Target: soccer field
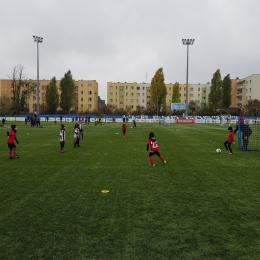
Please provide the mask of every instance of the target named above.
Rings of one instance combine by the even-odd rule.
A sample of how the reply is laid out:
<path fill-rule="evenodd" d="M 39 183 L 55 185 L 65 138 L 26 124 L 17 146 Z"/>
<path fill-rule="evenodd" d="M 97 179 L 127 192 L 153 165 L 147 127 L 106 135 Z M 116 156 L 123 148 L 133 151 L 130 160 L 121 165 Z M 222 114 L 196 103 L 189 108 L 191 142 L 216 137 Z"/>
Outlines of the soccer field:
<path fill-rule="evenodd" d="M 20 159 L 9 160 L 5 134 L 13 122 L 7 122 L 5 127 L 0 128 L 0 259 L 7 260 L 49 259 L 88 260 L 151 260 L 224 259 L 245 260 L 260 259 L 260 187 L 259 152 L 241 152 L 236 144 L 232 145 L 234 155 L 227 155 L 223 145 L 229 133 L 226 127 L 205 124 L 164 126 L 157 124 L 137 124 L 137 129 L 131 129 L 129 122 L 125 140 L 122 136 L 120 123 L 108 123 L 101 126 L 88 125 L 84 127 L 84 139 L 78 148 L 73 148 L 73 123 L 66 123 L 66 136 L 65 153 L 59 153 L 59 136 L 60 124 L 42 122 L 43 128 L 33 128 L 21 122 L 16 123 L 18 127 L 17 138 L 19 142 L 16 149 Z M 146 142 L 151 131 L 155 133 L 162 154 L 167 162 L 166 166 L 155 156 L 155 167 L 150 167 L 146 147 Z M 222 154 L 216 154 L 216 148 L 221 148 Z M 110 191 L 102 194 L 102 190 Z"/>

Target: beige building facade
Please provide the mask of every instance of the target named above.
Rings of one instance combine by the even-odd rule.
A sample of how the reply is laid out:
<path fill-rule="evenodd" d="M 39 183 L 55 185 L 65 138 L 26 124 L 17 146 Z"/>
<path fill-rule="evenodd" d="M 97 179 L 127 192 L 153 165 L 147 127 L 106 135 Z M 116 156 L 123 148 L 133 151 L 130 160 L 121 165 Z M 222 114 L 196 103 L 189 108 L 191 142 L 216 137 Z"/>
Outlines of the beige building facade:
<path fill-rule="evenodd" d="M 74 82 L 75 86 L 74 99 L 74 107 L 70 109 L 78 113 L 82 113 L 87 111 L 91 111 L 98 110 L 98 83 L 94 80 L 78 80 Z M 39 94 L 39 98 L 40 112 L 42 114 L 46 113 L 47 109 L 46 95 L 46 91 L 47 87 L 51 80 L 40 80 Z M 0 96 L 12 97 L 11 80 L 0 80 Z M 27 100 L 29 108 L 29 113 L 33 113 L 37 111 L 37 90 L 35 89 L 31 94 L 28 100 Z M 31 80 L 27 80 L 36 85 L 38 80 Z M 60 95 L 59 85 L 60 87 L 60 80 L 57 81 L 57 87 Z"/>
<path fill-rule="evenodd" d="M 246 106 L 247 101 L 251 100 L 256 99 L 260 100 L 260 74 L 254 74 L 250 76 L 242 79 L 237 78 L 236 86 L 237 84 L 236 93 L 236 106 L 240 108 L 242 108 L 245 104 Z"/>
<path fill-rule="evenodd" d="M 139 83 L 135 82 L 131 83 L 123 82 L 107 82 L 107 103 L 114 106 L 119 109 L 125 109 L 130 108 L 135 111 L 138 107 L 147 108 L 150 104 L 150 83 Z M 244 106 L 249 99 L 260 99 L 260 75 L 253 75 L 241 80 L 235 79 L 231 79 L 232 88 L 231 93 L 231 107 L 239 107 Z M 208 96 L 210 92 L 211 85 L 210 81 L 205 84 L 188 84 L 188 103 L 191 101 L 197 102 L 201 104 L 208 104 Z M 172 93 L 174 84 L 170 83 L 169 84 L 165 84 L 167 89 L 166 102 L 166 106 L 169 107 L 172 101 Z M 179 90 L 181 103 L 186 103 L 186 84 L 179 84 Z"/>

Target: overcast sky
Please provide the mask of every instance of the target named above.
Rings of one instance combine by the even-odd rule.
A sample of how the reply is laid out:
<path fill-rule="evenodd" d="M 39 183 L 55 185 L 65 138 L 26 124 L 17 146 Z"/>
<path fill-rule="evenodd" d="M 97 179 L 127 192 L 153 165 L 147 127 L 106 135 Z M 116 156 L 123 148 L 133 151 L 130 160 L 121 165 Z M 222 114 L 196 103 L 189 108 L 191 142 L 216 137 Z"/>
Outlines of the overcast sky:
<path fill-rule="evenodd" d="M 260 0 L 254 0 L 109 0 L 0 0 L 0 79 L 6 79 L 14 65 L 21 64 L 26 68 L 25 73 L 28 79 L 37 79 L 37 45 L 33 40 L 33 35 L 44 37 L 43 43 L 39 44 L 40 56 L 40 79 L 51 79 L 54 75 L 59 81 L 69 69 L 75 80 L 96 80 L 99 84 L 99 95 L 106 100 L 106 90 L 107 82 L 150 82 L 158 68 L 163 67 L 165 78 L 165 83 L 186 83 L 187 47 L 183 45 L 181 39 L 186 38 L 195 39 L 194 45 L 189 47 L 189 83 L 206 83 L 211 80 L 215 70 L 220 69 L 222 78 L 228 74 L 233 78 L 243 78 L 260 72 Z"/>

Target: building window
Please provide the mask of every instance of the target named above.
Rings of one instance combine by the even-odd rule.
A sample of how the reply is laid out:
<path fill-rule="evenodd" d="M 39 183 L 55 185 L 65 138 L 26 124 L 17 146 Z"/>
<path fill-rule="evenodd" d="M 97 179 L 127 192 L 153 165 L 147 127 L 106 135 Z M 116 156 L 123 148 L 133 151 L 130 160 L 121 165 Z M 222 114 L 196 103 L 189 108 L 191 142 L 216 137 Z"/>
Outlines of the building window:
<path fill-rule="evenodd" d="M 78 87 L 75 87 L 75 91 L 78 91 Z"/>
<path fill-rule="evenodd" d="M 83 98 L 81 98 L 81 101 L 83 101 Z"/>
<path fill-rule="evenodd" d="M 200 91 L 200 88 L 198 88 L 198 91 Z"/>
<path fill-rule="evenodd" d="M 88 108 L 92 108 L 92 104 L 88 104 Z"/>
<path fill-rule="evenodd" d="M 131 86 L 131 90 L 134 90 L 134 86 Z"/>
<path fill-rule="evenodd" d="M 83 107 L 83 104 L 81 104 L 81 107 Z"/>
<path fill-rule="evenodd" d="M 113 96 L 113 93 L 111 92 L 109 92 L 109 96 Z"/>
<path fill-rule="evenodd" d="M 251 100 L 251 96 L 249 96 L 249 100 Z"/>
<path fill-rule="evenodd" d="M 171 87 L 169 87 L 169 90 L 171 90 Z"/>
<path fill-rule="evenodd" d="M 88 88 L 92 88 L 92 84 L 88 84 Z"/>
<path fill-rule="evenodd" d="M 134 96 L 134 93 L 131 93 L 131 96 Z"/>
<path fill-rule="evenodd" d="M 128 88 L 128 86 L 126 86 L 126 91 Z"/>
<path fill-rule="evenodd" d="M 110 99 L 109 102 L 112 103 L 113 103 L 113 99 Z"/>
<path fill-rule="evenodd" d="M 81 84 L 81 87 L 83 87 L 83 84 Z"/>
<path fill-rule="evenodd" d="M 193 91 L 193 88 L 190 88 L 190 91 Z"/>
<path fill-rule="evenodd" d="M 200 94 L 198 94 L 198 98 L 200 98 Z"/>
<path fill-rule="evenodd" d="M 139 103 L 139 99 L 137 99 L 137 103 Z"/>
<path fill-rule="evenodd" d="M 181 91 L 181 87 L 180 86 L 179 91 Z"/>
<path fill-rule="evenodd" d="M 143 104 L 145 101 L 143 98 L 142 100 Z"/>
<path fill-rule="evenodd" d="M 92 98 L 88 98 L 88 101 L 92 101 Z"/>
<path fill-rule="evenodd" d="M 128 96 L 128 93 L 126 93 L 126 96 Z"/>
<path fill-rule="evenodd" d="M 193 94 L 190 94 L 190 97 L 193 97 Z"/>
<path fill-rule="evenodd" d="M 140 87 L 137 87 L 137 90 L 140 90 Z"/>
<path fill-rule="evenodd" d="M 115 103 L 116 102 L 119 100 L 115 99 Z"/>
<path fill-rule="evenodd" d="M 134 102 L 134 100 L 132 99 L 130 99 L 130 102 Z"/>
<path fill-rule="evenodd" d="M 112 90 L 113 88 L 113 86 L 110 86 L 109 89 Z"/>
<path fill-rule="evenodd" d="M 123 98 L 123 95 L 120 95 L 120 98 Z"/>
<path fill-rule="evenodd" d="M 138 98 L 140 95 L 140 93 L 137 93 Z"/>
<path fill-rule="evenodd" d="M 81 94 L 83 94 L 83 91 L 81 91 Z"/>
<path fill-rule="evenodd" d="M 88 95 L 92 95 L 92 91 L 88 91 Z M 112 93 L 111 91 L 110 93 Z M 83 93 L 82 92 L 82 94 L 83 94 Z"/>
<path fill-rule="evenodd" d="M 249 88 L 249 93 L 251 93 L 251 88 Z"/>
<path fill-rule="evenodd" d="M 145 90 L 145 87 L 143 87 L 143 90 Z"/>
<path fill-rule="evenodd" d="M 123 104 L 123 102 L 120 102 L 120 104 Z"/>
<path fill-rule="evenodd" d="M 78 93 L 75 93 L 75 97 L 78 97 Z"/>

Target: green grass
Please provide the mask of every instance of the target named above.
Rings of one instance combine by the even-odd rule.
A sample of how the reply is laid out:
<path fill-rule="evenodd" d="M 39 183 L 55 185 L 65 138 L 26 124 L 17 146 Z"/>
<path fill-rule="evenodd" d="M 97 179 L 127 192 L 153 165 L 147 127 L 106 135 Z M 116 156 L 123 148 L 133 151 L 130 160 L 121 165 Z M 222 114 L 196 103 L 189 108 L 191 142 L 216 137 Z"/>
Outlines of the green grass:
<path fill-rule="evenodd" d="M 9 160 L 6 142 L 6 131 L 11 123 L 7 121 L 7 126 L 0 128 L 0 259 L 6 260 L 41 259 L 96 260 L 117 260 L 172 259 L 176 260 L 203 259 L 226 259 L 243 260 L 260 259 L 260 189 L 259 152 L 240 152 L 236 143 L 233 147 L 234 156 L 226 155 L 223 144 L 228 134 L 227 127 L 200 124 L 160 126 L 156 124 L 138 124 L 136 130 L 128 127 L 126 140 L 121 136 L 121 124 L 104 124 L 96 127 L 92 124 L 84 128 L 84 137 L 80 148 L 73 148 L 73 123 L 67 123 L 65 153 L 59 154 L 59 124 L 42 123 L 43 129 L 31 128 L 29 124 L 17 123 L 19 144 L 17 148 L 20 159 Z M 166 166 L 156 157 L 156 167 L 150 167 L 146 147 L 149 131 L 154 131 L 162 153 L 167 162 Z M 223 149 L 221 154 L 215 154 L 216 147 Z M 105 189 L 110 191 L 106 194 L 101 193 Z"/>

